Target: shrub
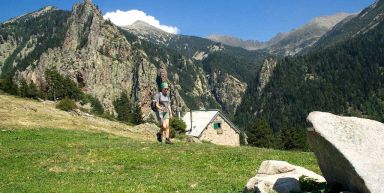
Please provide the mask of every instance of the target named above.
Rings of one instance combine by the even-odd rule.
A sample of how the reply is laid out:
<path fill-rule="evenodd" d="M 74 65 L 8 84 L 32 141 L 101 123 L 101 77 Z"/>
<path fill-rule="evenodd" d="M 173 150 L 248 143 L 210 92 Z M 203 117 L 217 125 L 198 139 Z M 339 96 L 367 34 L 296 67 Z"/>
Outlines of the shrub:
<path fill-rule="evenodd" d="M 91 101 L 91 105 L 92 107 L 91 112 L 96 114 L 99 115 L 103 115 L 104 111 L 104 109 L 100 101 L 96 98 L 95 98 Z"/>
<path fill-rule="evenodd" d="M 5 77 L 5 78 L 0 80 L 0 89 L 12 95 L 19 95 L 19 90 L 18 85 L 14 83 L 13 79 L 10 77 Z"/>
<path fill-rule="evenodd" d="M 83 94 L 83 95 L 80 101 L 80 104 L 83 105 L 87 104 L 87 103 L 91 104 L 91 113 L 98 115 L 100 115 L 100 116 L 104 114 L 104 109 L 101 103 L 97 98 L 92 96 L 93 95 L 87 94 Z"/>
<path fill-rule="evenodd" d="M 186 123 L 182 120 L 181 119 L 172 117 L 169 121 L 170 121 L 169 123 L 171 132 L 175 132 L 176 134 L 180 134 L 185 133 L 186 129 Z"/>
<path fill-rule="evenodd" d="M 32 82 L 28 84 L 26 81 L 27 80 L 22 79 L 20 82 L 20 93 L 19 93 L 21 97 L 31 98 L 35 99 L 38 98 L 39 94 L 39 91 L 36 85 Z"/>
<path fill-rule="evenodd" d="M 56 106 L 56 108 L 57 108 L 64 111 L 71 111 L 77 108 L 76 105 L 75 101 L 66 97 L 67 98 L 62 99 Z"/>
<path fill-rule="evenodd" d="M 177 136 L 176 131 L 172 128 L 170 128 L 169 138 L 170 137 L 171 138 L 175 138 Z"/>
<path fill-rule="evenodd" d="M 315 181 L 317 180 L 303 175 L 299 178 L 299 182 L 301 187 L 301 191 L 304 192 L 313 192 L 315 193 L 320 192 L 318 193 L 324 192 L 327 186 L 325 182 L 321 182 Z"/>

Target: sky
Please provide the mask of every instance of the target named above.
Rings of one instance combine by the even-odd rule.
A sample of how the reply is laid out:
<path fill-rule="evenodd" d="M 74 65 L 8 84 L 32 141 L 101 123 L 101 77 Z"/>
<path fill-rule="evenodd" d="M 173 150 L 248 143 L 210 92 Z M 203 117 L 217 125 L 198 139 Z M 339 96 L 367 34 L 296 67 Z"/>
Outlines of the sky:
<path fill-rule="evenodd" d="M 105 18 L 110 18 L 115 24 L 124 25 L 131 22 L 137 18 L 145 21 L 168 32 L 189 35 L 193 35 L 203 37 L 213 34 L 229 35 L 243 39 L 266 41 L 273 37 L 279 32 L 287 32 L 299 27 L 307 23 L 316 17 L 330 15 L 340 12 L 357 13 L 374 2 L 374 0 L 92 0 L 101 10 Z M 83 0 L 0 0 L 0 22 L 3 22 L 11 18 L 40 9 L 45 6 L 52 5 L 60 9 L 71 10 L 72 5 Z"/>

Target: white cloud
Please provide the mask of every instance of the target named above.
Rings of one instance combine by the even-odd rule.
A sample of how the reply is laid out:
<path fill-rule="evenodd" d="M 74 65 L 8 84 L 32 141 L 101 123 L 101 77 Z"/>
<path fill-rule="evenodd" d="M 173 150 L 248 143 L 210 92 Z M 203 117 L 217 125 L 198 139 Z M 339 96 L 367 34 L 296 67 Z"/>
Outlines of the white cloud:
<path fill-rule="evenodd" d="M 125 11 L 117 10 L 113 12 L 108 12 L 104 15 L 104 19 L 109 19 L 116 25 L 121 26 L 125 26 L 130 25 L 139 20 L 143 21 L 155 27 L 170 33 L 175 34 L 179 33 L 179 29 L 177 27 L 164 25 L 160 24 L 160 21 L 158 20 L 154 17 L 150 15 L 148 15 L 144 12 L 139 10 L 133 10 Z"/>

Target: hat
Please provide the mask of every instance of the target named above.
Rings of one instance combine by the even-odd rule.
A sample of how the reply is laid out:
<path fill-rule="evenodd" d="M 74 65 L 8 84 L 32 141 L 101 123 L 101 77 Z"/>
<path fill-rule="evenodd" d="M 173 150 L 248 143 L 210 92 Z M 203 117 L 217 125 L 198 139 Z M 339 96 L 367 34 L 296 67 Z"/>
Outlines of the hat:
<path fill-rule="evenodd" d="M 161 89 L 168 88 L 169 88 L 167 83 L 165 82 L 161 83 L 161 87 L 160 85 Z"/>

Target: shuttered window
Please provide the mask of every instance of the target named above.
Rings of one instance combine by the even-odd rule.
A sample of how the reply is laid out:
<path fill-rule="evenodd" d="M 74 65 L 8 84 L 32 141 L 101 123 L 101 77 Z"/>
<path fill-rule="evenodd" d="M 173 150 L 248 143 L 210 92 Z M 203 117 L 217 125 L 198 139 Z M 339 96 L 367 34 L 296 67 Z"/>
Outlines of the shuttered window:
<path fill-rule="evenodd" d="M 216 129 L 221 129 L 221 123 L 216 122 L 214 123 L 213 124 L 213 128 Z"/>

